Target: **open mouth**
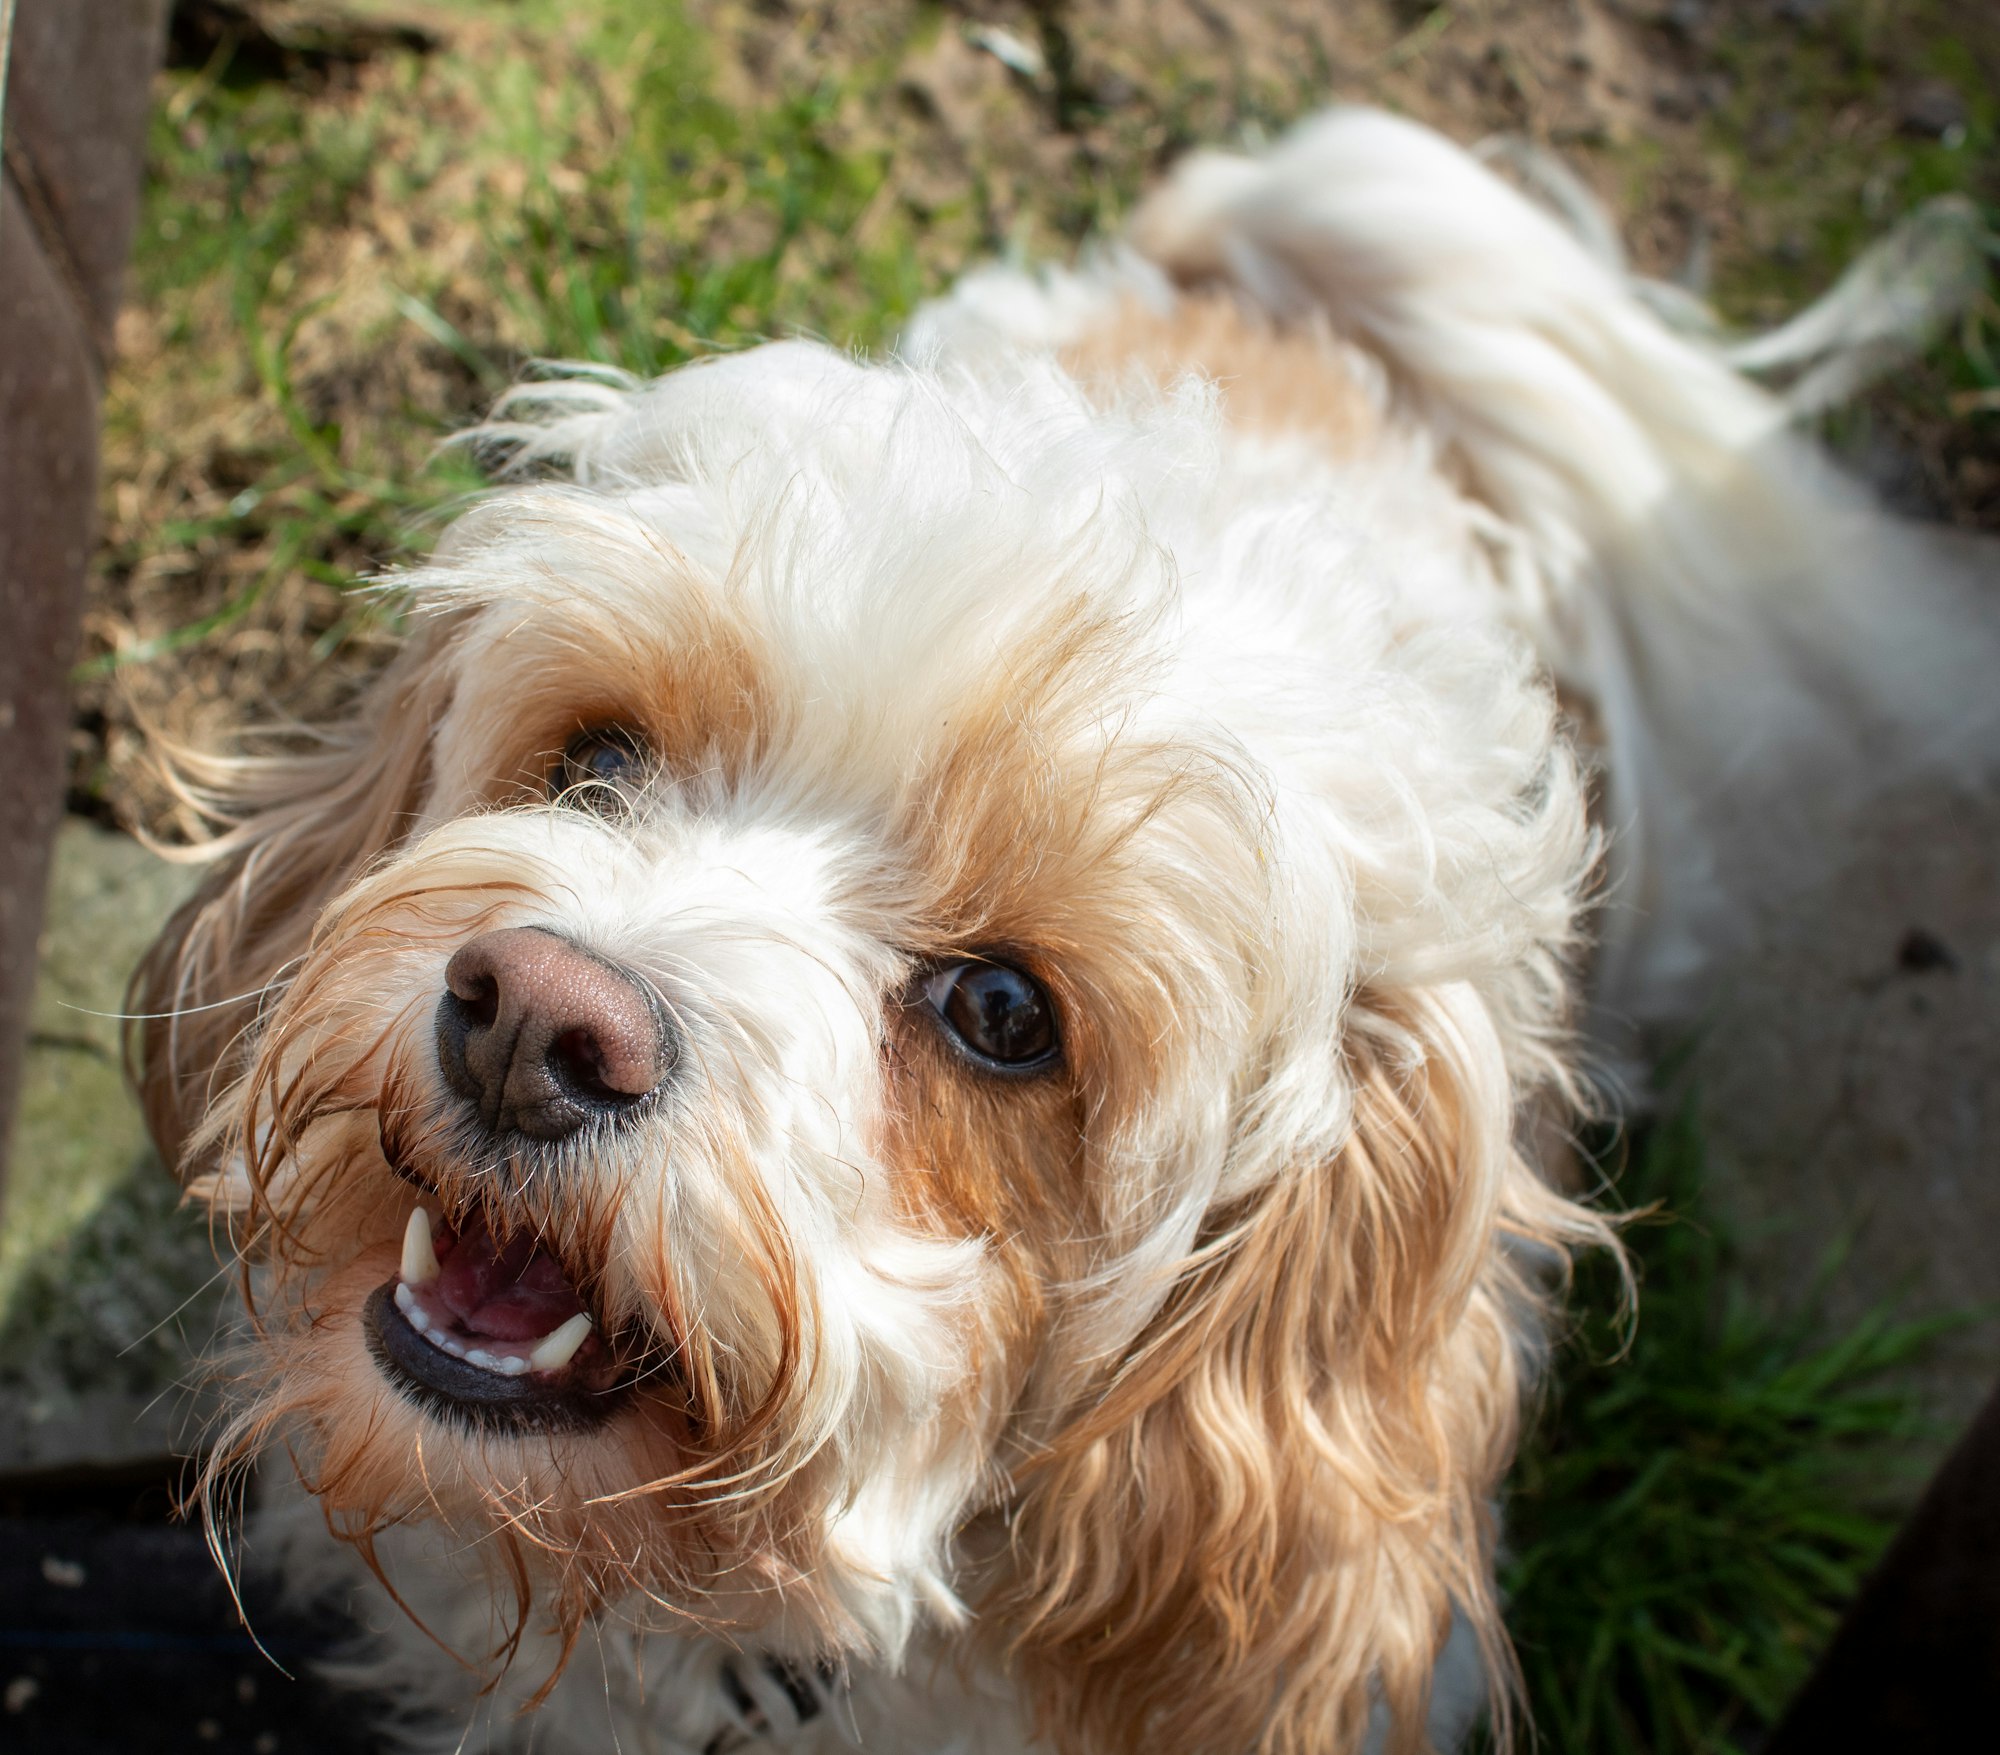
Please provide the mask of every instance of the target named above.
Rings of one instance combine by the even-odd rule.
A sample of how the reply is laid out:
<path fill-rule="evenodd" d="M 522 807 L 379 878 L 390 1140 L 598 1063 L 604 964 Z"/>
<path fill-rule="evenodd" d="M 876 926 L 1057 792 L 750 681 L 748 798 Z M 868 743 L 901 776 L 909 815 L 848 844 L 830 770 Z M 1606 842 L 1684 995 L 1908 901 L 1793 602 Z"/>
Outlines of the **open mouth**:
<path fill-rule="evenodd" d="M 364 1326 L 378 1366 L 392 1382 L 431 1412 L 455 1421 L 522 1430 L 573 1429 L 598 1423 L 612 1412 L 627 1378 L 582 1295 L 559 1258 L 529 1231 L 497 1236 L 477 1210 L 459 1226 L 436 1222 L 421 1205 L 410 1215 L 398 1275 L 372 1294 L 364 1310 Z"/>

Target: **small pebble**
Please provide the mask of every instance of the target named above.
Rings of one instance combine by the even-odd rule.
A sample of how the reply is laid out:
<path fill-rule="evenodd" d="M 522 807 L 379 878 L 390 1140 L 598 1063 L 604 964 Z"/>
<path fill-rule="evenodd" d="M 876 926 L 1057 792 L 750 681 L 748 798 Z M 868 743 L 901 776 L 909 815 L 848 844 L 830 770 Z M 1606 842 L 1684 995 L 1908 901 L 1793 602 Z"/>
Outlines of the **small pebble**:
<path fill-rule="evenodd" d="M 1941 80 L 1926 80 L 1907 88 L 1899 100 L 1897 118 L 1899 126 L 1906 134 L 1942 139 L 1965 127 L 1967 106 L 1956 88 Z"/>
<path fill-rule="evenodd" d="M 965 31 L 966 38 L 974 47 L 985 50 L 1010 71 L 1030 82 L 1040 81 L 1048 72 L 1047 63 L 1040 48 L 1005 28 L 995 25 L 973 25 Z"/>
<path fill-rule="evenodd" d="M 1947 944 L 1934 934 L 1920 927 L 1912 927 L 1905 933 L 1898 946 L 1897 963 L 1901 970 L 1911 973 L 1955 970 L 1958 966 L 1958 959 Z"/>
<path fill-rule="evenodd" d="M 81 1563 L 46 1554 L 40 1564 L 41 1575 L 47 1584 L 64 1589 L 80 1589 L 87 1581 L 87 1571 Z"/>

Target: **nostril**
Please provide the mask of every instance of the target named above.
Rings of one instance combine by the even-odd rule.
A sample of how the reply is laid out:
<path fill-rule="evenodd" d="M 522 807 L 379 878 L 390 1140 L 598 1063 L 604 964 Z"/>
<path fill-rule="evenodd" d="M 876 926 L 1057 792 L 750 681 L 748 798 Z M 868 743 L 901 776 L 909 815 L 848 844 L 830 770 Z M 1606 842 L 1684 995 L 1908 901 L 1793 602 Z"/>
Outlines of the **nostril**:
<path fill-rule="evenodd" d="M 453 991 L 462 1015 L 470 1028 L 489 1029 L 497 1020 L 499 1008 L 499 984 L 492 976 L 480 976 L 454 985 Z"/>
<path fill-rule="evenodd" d="M 550 1045 L 548 1059 L 563 1081 L 579 1094 L 594 1102 L 610 1105 L 625 1105 L 639 1101 L 647 1092 L 635 1093 L 622 1089 L 610 1082 L 602 1049 L 595 1035 L 586 1028 L 573 1028 L 559 1034 Z"/>

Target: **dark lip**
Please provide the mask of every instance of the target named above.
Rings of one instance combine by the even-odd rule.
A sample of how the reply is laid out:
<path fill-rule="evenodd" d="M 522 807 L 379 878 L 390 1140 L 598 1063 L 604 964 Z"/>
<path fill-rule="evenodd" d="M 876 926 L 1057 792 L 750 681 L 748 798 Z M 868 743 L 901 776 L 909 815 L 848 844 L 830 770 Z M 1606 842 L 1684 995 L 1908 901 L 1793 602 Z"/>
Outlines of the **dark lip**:
<path fill-rule="evenodd" d="M 414 1404 L 441 1421 L 468 1430 L 508 1433 L 574 1433 L 599 1427 L 617 1411 L 631 1385 L 628 1377 L 602 1388 L 534 1382 L 533 1377 L 503 1377 L 445 1353 L 421 1336 L 395 1305 L 393 1279 L 375 1290 L 363 1308 L 362 1323 L 371 1355 L 383 1376 Z"/>

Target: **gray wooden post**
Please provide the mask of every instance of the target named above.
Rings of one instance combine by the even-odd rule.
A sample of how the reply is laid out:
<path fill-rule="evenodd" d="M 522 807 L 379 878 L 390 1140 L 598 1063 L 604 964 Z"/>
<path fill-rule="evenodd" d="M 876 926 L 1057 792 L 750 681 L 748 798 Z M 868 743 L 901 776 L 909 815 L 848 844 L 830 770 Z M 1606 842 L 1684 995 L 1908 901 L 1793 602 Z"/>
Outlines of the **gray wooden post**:
<path fill-rule="evenodd" d="M 95 520 L 98 408 L 141 182 L 151 79 L 162 52 L 168 0 L 14 0 L 4 102 L 4 189 L 0 191 L 0 1193 L 4 1184 L 52 837 L 60 817 L 69 709 L 67 675 L 74 657 Z"/>

